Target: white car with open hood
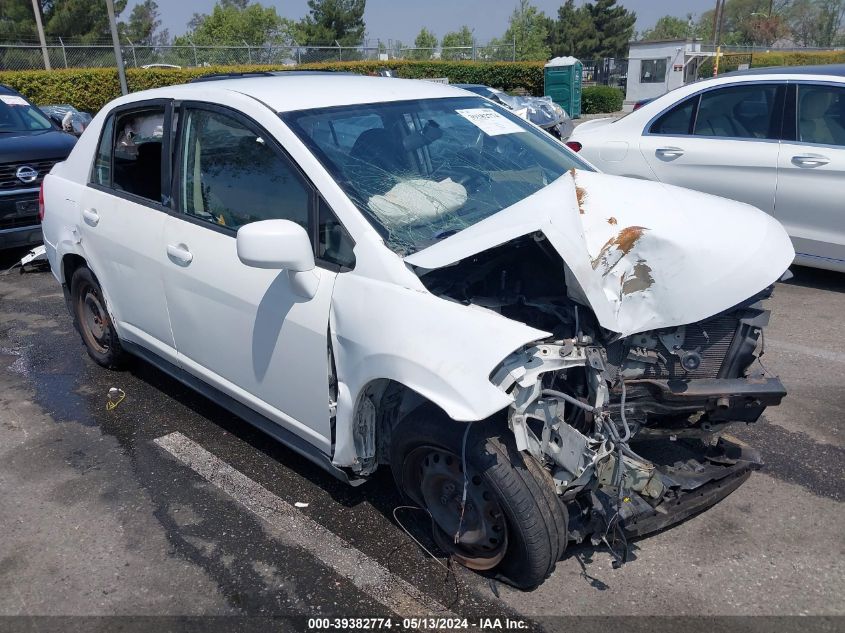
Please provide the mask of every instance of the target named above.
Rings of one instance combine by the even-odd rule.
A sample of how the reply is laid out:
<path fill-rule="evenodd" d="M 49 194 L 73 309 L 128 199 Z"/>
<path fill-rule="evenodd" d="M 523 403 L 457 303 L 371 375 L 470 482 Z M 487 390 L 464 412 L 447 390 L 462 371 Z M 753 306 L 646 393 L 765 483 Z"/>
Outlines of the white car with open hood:
<path fill-rule="evenodd" d="M 442 549 L 463 564 L 528 589 L 550 574 L 569 541 L 606 543 L 621 560 L 626 537 L 656 531 L 708 507 L 738 487 L 761 462 L 754 450 L 720 435 L 730 422 L 753 422 L 786 392 L 755 360 L 769 313 L 760 306 L 795 255 L 780 223 L 751 206 L 671 186 L 603 175 L 547 134 L 486 99 L 446 85 L 400 79 L 294 73 L 267 77 L 217 78 L 128 95 L 111 103 L 96 116 L 69 157 L 47 176 L 42 191 L 43 230 L 50 263 L 90 357 L 111 368 L 131 354 L 151 362 L 352 484 L 361 483 L 381 465 L 389 466 L 403 495 L 430 513 L 435 538 Z"/>

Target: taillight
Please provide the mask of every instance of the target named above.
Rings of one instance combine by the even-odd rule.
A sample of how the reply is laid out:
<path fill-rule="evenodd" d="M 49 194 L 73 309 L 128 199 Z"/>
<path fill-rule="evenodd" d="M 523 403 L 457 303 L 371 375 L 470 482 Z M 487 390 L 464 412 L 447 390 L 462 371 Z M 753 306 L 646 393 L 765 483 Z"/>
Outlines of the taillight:
<path fill-rule="evenodd" d="M 39 222 L 43 222 L 45 215 L 44 192 L 44 182 L 42 181 L 39 191 L 38 204 L 38 212 Z"/>
<path fill-rule="evenodd" d="M 580 142 L 574 141 L 567 141 L 565 144 L 572 150 L 575 152 L 579 152 L 582 148 L 582 144 Z"/>

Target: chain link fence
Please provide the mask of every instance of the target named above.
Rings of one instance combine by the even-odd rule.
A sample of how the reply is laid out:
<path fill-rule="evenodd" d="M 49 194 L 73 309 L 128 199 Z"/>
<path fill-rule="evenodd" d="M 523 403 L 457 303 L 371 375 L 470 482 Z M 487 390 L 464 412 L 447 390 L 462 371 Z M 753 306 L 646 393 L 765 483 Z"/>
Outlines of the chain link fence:
<path fill-rule="evenodd" d="M 170 65 L 184 67 L 196 67 L 222 65 L 294 65 L 319 62 L 396 60 L 437 60 L 511 61 L 515 59 L 515 44 L 495 44 L 430 48 L 406 47 L 399 44 L 366 43 L 358 46 L 278 44 L 231 46 L 142 46 L 127 42 L 121 46 L 125 67 L 141 67 L 153 65 Z M 71 44 L 60 41 L 47 44 L 47 51 L 52 68 L 87 68 L 116 66 L 113 44 Z M 0 70 L 37 70 L 45 67 L 41 46 L 37 43 L 0 43 Z"/>

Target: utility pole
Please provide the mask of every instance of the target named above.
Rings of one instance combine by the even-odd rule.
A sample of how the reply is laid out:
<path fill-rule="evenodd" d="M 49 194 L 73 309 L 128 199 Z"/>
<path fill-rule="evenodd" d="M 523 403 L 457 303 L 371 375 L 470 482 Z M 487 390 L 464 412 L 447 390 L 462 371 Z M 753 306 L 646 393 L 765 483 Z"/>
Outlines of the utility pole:
<path fill-rule="evenodd" d="M 43 57 L 44 66 L 47 71 L 51 70 L 51 66 L 48 52 L 46 42 L 41 16 L 41 8 L 38 0 L 32 0 L 33 9 Z"/>
<path fill-rule="evenodd" d="M 105 0 L 106 2 L 110 27 L 112 37 L 118 72 L 122 95 L 128 94 L 128 89 L 122 55 L 119 40 L 113 2 L 113 0 Z"/>
<path fill-rule="evenodd" d="M 714 11 L 712 32 L 713 34 L 713 47 L 717 46 L 718 42 L 718 29 L 720 21 L 720 15 L 722 4 L 722 0 L 716 0 L 716 6 Z"/>
<path fill-rule="evenodd" d="M 717 0 L 716 13 L 714 17 L 714 35 L 715 57 L 713 71 L 713 77 L 717 76 L 719 71 L 721 52 L 721 46 L 722 32 L 724 17 L 725 0 Z"/>

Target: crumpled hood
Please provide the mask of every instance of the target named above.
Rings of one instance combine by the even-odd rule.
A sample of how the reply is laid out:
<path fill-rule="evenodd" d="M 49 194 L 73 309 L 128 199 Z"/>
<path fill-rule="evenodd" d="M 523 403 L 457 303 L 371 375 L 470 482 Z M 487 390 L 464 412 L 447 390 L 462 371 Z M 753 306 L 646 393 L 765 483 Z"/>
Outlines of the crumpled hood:
<path fill-rule="evenodd" d="M 736 305 L 775 282 L 794 260 L 794 250 L 784 228 L 774 219 L 750 205 L 659 183 L 573 170 L 530 197 L 434 245 L 405 258 L 407 264 L 425 269 L 441 268 L 521 236 L 541 230 L 564 260 L 578 284 L 568 277 L 569 295 L 589 303 L 602 327 L 624 335 L 696 322 Z"/>

